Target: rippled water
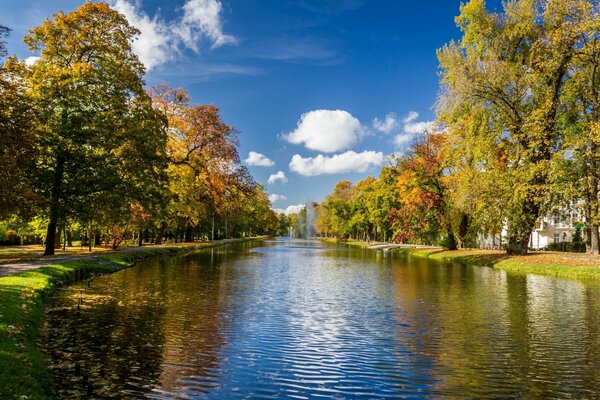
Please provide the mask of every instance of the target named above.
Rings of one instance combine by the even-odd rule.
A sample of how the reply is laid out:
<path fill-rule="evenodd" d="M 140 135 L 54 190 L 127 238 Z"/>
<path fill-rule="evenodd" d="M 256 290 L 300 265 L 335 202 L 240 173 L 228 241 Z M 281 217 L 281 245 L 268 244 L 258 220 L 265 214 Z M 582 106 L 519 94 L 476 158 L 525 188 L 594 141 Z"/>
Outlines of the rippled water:
<path fill-rule="evenodd" d="M 40 342 L 55 375 L 55 390 L 60 398 L 335 398 L 497 398 L 516 397 L 539 398 L 600 398 L 600 286 L 535 276 L 514 276 L 490 268 L 440 264 L 361 249 L 322 247 L 316 242 L 262 241 L 212 250 L 194 255 L 147 262 L 120 272 L 67 288 L 56 298 L 47 315 L 47 326 Z"/>

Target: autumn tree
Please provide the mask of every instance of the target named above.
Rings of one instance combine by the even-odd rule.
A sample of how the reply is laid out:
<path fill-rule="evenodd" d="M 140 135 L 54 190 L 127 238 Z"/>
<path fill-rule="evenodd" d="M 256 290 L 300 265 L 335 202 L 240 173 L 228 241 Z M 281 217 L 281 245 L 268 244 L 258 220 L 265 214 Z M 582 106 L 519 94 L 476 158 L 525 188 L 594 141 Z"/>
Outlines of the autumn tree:
<path fill-rule="evenodd" d="M 0 69 L 0 171 L 0 217 L 4 218 L 18 212 L 25 213 L 29 218 L 35 209 L 35 197 L 30 179 L 31 170 L 36 156 L 33 124 L 36 116 L 23 85 L 23 80 L 26 79 L 27 71 L 24 64 L 18 62 L 15 58 L 10 58 Z M 5 38 L 11 30 L 0 25 L 0 62 L 7 53 Z"/>
<path fill-rule="evenodd" d="M 483 0 L 471 0 L 462 6 L 456 21 L 463 34 L 461 41 L 448 44 L 438 52 L 443 89 L 438 106 L 440 120 L 451 126 L 474 109 L 483 116 L 482 129 L 490 146 L 503 148 L 506 162 L 502 170 L 494 169 L 493 162 L 485 155 L 479 160 L 476 168 L 494 174 L 494 184 L 506 193 L 506 203 L 502 212 L 508 228 L 508 253 L 527 253 L 530 233 L 549 195 L 549 173 L 553 156 L 562 139 L 557 125 L 565 83 L 569 80 L 569 71 L 589 18 L 594 18 L 590 12 L 593 2 L 578 0 L 517 0 L 504 3 L 503 13 L 489 13 Z M 461 131 L 453 129 L 452 134 L 461 135 Z M 465 145 L 473 144 L 468 140 L 464 140 Z"/>
<path fill-rule="evenodd" d="M 167 148 L 170 161 L 168 172 L 170 179 L 171 204 L 170 209 L 171 218 L 179 221 L 185 225 L 186 241 L 191 241 L 193 228 L 201 222 L 221 217 L 226 218 L 232 211 L 240 196 L 253 194 L 256 184 L 245 167 L 241 166 L 237 148 L 237 130 L 222 121 L 218 108 L 211 105 L 193 105 L 188 93 L 182 89 L 175 89 L 163 84 L 150 89 L 154 103 L 157 108 L 166 114 L 169 127 L 169 137 Z"/>
<path fill-rule="evenodd" d="M 562 98 L 564 109 L 559 125 L 564 132 L 565 142 L 562 152 L 558 152 L 556 177 L 559 187 L 558 191 L 563 194 L 563 199 L 572 202 L 583 200 L 585 219 L 587 223 L 588 251 L 598 255 L 600 238 L 599 230 L 600 220 L 600 39 L 598 35 L 600 31 L 600 9 L 589 4 L 582 22 L 581 36 L 569 72 L 569 79 L 566 83 Z"/>
<path fill-rule="evenodd" d="M 44 205 L 48 215 L 45 255 L 54 254 L 54 241 L 58 225 L 91 202 L 97 207 L 102 200 L 104 209 L 128 210 L 133 200 L 142 202 L 146 197 L 148 187 L 161 180 L 164 159 L 165 133 L 162 118 L 152 107 L 150 99 L 143 89 L 143 66 L 130 47 L 138 32 L 123 16 L 113 10 L 105 3 L 88 2 L 68 14 L 60 12 L 33 30 L 24 39 L 30 50 L 40 52 L 42 58 L 33 64 L 27 84 L 39 113 L 39 158 L 37 168 L 37 184 L 40 194 L 48 200 Z"/>
<path fill-rule="evenodd" d="M 424 133 L 423 137 L 416 143 L 410 153 L 399 160 L 398 166 L 397 187 L 400 206 L 392 212 L 392 218 L 397 226 L 395 234 L 403 241 L 414 239 L 428 244 L 437 242 L 441 239 L 443 244 L 449 249 L 456 249 L 457 245 L 452 222 L 452 205 L 447 182 L 447 167 L 444 148 L 445 138 L 444 133 Z"/>

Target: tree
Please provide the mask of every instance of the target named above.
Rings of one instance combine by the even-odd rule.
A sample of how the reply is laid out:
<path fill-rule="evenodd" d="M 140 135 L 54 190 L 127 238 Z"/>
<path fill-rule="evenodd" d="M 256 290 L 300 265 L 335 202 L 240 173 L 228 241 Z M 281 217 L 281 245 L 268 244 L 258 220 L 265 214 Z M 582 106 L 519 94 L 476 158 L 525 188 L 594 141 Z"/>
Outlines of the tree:
<path fill-rule="evenodd" d="M 170 161 L 169 169 L 171 200 L 170 212 L 172 218 L 178 219 L 185 225 L 187 241 L 191 241 L 193 228 L 202 221 L 227 216 L 231 205 L 237 201 L 240 194 L 250 195 L 255 189 L 256 184 L 245 167 L 239 165 L 237 130 L 222 121 L 217 107 L 210 105 L 193 105 L 188 93 L 182 89 L 175 89 L 163 84 L 153 88 L 151 92 L 155 106 L 167 115 L 169 130 L 169 138 L 167 148 Z"/>
<path fill-rule="evenodd" d="M 147 196 L 148 184 L 161 180 L 164 165 L 165 127 L 161 116 L 152 108 L 150 99 L 143 88 L 144 67 L 131 49 L 131 43 L 139 32 L 129 25 L 125 17 L 114 11 L 107 4 L 87 2 L 69 14 L 61 12 L 34 29 L 24 39 L 31 51 L 41 51 L 41 58 L 32 67 L 28 85 L 39 113 L 39 159 L 37 165 L 37 185 L 39 192 L 47 201 L 44 205 L 48 218 L 45 255 L 53 254 L 55 237 L 59 223 L 83 210 L 89 210 L 88 216 L 96 217 L 100 208 L 108 212 L 108 220 L 122 220 L 120 213 L 129 209 L 132 200 L 140 201 L 157 196 Z"/>
<path fill-rule="evenodd" d="M 442 121 L 451 126 L 474 109 L 483 117 L 485 135 L 489 137 L 485 142 L 494 147 L 504 147 L 506 162 L 504 170 L 493 169 L 493 161 L 484 156 L 476 167 L 483 171 L 490 171 L 495 175 L 494 184 L 505 191 L 507 200 L 503 213 L 508 225 L 508 252 L 522 254 L 527 252 L 529 236 L 549 194 L 549 174 L 551 161 L 556 150 L 561 144 L 561 135 L 557 127 L 562 95 L 577 48 L 590 15 L 591 2 L 578 0 L 517 0 L 504 3 L 503 14 L 488 13 L 483 0 L 472 0 L 462 6 L 457 24 L 463 32 L 462 41 L 449 43 L 437 53 L 440 61 L 443 90 L 438 107 L 438 113 Z M 460 130 L 451 130 L 452 135 L 461 135 Z"/>
<path fill-rule="evenodd" d="M 397 183 L 400 207 L 395 212 L 395 217 L 401 228 L 395 232 L 402 238 L 415 238 L 426 243 L 435 243 L 442 237 L 444 245 L 450 249 L 456 249 L 457 245 L 451 220 L 452 212 L 451 200 L 448 191 L 446 171 L 446 161 L 444 151 L 445 135 L 441 133 L 425 133 L 422 139 L 416 143 L 411 154 L 400 159 Z"/>
<path fill-rule="evenodd" d="M 340 239 L 346 238 L 352 234 L 353 228 L 351 220 L 353 215 L 351 200 L 355 191 L 355 188 L 350 181 L 344 180 L 337 183 L 332 194 L 326 197 L 321 206 L 327 211 L 322 211 L 319 224 L 320 226 L 319 230 L 330 233 Z"/>
<path fill-rule="evenodd" d="M 584 201 L 584 212 L 587 225 L 588 253 L 599 254 L 600 236 L 599 230 L 600 220 L 600 39 L 598 35 L 600 28 L 600 12 L 598 8 L 589 7 L 582 23 L 584 27 L 569 73 L 570 78 L 566 83 L 562 98 L 565 110 L 559 125 L 565 133 L 565 145 L 563 151 L 557 153 L 557 181 L 564 200 L 571 202 Z"/>
<path fill-rule="evenodd" d="M 18 212 L 30 218 L 35 208 L 35 198 L 30 180 L 31 169 L 36 158 L 34 123 L 36 115 L 30 104 L 30 100 L 27 93 L 24 89 L 22 82 L 26 77 L 27 72 L 25 66 L 19 63 L 15 58 L 10 58 L 0 69 L 0 170 L 0 218 L 6 218 Z M 5 41 L 1 40 L 8 35 L 10 31 L 7 27 L 0 26 L 0 60 L 7 54 Z"/>

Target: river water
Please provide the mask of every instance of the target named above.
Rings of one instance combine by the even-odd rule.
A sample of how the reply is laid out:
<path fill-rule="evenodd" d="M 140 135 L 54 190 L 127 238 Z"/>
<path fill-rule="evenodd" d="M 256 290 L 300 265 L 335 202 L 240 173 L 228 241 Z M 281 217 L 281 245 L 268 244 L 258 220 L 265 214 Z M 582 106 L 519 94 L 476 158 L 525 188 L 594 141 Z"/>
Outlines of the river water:
<path fill-rule="evenodd" d="M 332 398 L 589 398 L 600 397 L 600 286 L 536 276 L 513 275 L 490 268 L 445 264 L 357 248 L 325 246 L 319 243 L 280 239 L 231 245 L 184 256 L 145 262 L 132 268 L 66 288 L 57 295 L 49 309 L 40 343 L 54 376 L 56 392 L 60 398 L 191 398 Z"/>

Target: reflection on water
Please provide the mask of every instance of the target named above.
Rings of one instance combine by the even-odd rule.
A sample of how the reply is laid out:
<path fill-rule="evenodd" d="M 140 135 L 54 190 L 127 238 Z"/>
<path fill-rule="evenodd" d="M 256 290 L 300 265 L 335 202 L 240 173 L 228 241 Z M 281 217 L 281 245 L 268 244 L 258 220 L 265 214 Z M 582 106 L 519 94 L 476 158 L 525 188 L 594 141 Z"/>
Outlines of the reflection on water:
<path fill-rule="evenodd" d="M 362 249 L 323 247 L 319 243 L 281 239 L 208 250 L 191 256 L 153 261 L 83 284 L 70 287 L 57 296 L 47 316 L 47 325 L 41 341 L 55 377 L 55 389 L 60 398 L 284 398 L 487 397 L 565 397 L 597 397 L 600 386 L 600 287 L 536 276 L 514 276 L 490 268 L 440 264 Z"/>

